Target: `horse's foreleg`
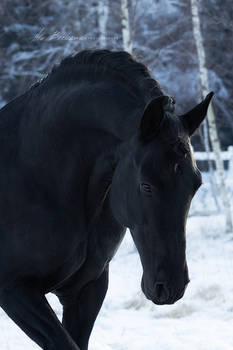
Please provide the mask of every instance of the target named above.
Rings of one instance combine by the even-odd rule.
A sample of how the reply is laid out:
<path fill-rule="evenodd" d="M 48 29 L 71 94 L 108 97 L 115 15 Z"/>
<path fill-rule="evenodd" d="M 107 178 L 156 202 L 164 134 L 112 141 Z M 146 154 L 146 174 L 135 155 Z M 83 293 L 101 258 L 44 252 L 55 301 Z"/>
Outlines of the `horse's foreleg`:
<path fill-rule="evenodd" d="M 44 350 L 79 350 L 78 346 L 73 341 L 58 319 L 48 303 L 44 295 L 40 293 L 34 288 L 25 286 L 15 286 L 15 287 L 0 289 L 0 305 L 8 315 L 22 330 Z"/>
<path fill-rule="evenodd" d="M 108 266 L 102 274 L 98 279 L 87 284 L 78 294 L 75 298 L 76 299 L 72 298 L 73 302 L 71 303 L 63 303 L 63 320 L 62 322 L 64 326 L 75 341 L 77 343 L 81 350 L 87 350 L 89 338 L 95 321 L 99 311 L 101 307 L 106 294 L 108 286 Z"/>

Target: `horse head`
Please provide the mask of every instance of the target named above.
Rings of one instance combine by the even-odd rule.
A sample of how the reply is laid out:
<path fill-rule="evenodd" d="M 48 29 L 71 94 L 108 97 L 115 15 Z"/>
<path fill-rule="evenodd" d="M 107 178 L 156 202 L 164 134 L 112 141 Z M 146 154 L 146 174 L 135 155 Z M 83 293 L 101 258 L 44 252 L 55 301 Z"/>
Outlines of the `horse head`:
<path fill-rule="evenodd" d="M 167 96 L 161 96 L 151 101 L 145 109 L 137 133 L 127 142 L 123 144 L 118 153 L 119 160 L 113 178 L 110 196 L 111 207 L 115 217 L 119 222 L 130 229 L 134 241 L 139 253 L 143 269 L 142 289 L 147 298 L 157 304 L 171 304 L 181 298 L 189 281 L 186 257 L 186 222 L 191 200 L 201 184 L 201 175 L 194 160 L 190 141 L 190 137 L 199 126 L 206 114 L 213 93 L 210 93 L 204 100 L 189 112 L 182 116 L 176 116 L 175 111 L 175 103 L 173 99 Z"/>

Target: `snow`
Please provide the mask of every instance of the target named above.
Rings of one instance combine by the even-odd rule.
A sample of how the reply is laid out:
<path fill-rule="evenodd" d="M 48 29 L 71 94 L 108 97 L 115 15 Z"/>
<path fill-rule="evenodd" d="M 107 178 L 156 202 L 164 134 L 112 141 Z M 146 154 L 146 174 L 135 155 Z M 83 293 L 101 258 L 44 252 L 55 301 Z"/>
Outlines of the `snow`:
<path fill-rule="evenodd" d="M 224 219 L 222 215 L 217 213 L 208 190 L 208 175 L 203 176 L 205 184 L 200 190 L 193 203 L 187 225 L 187 258 L 189 267 L 190 283 L 183 298 L 173 305 L 157 306 L 146 300 L 140 289 L 140 283 L 142 271 L 139 258 L 129 233 L 128 232 L 116 256 L 111 264 L 110 273 L 110 283 L 108 293 L 101 311 L 96 322 L 90 341 L 90 350 L 155 350 L 232 350 L 233 342 L 233 280 L 232 276 L 233 266 L 233 234 L 224 234 Z M 0 310 L 0 350 L 27 350 L 40 349 Z M 48 295 L 48 299 L 61 320 L 62 311 L 57 299 L 52 295 Z M 198 205 L 201 210 L 208 209 L 211 214 L 206 216 L 196 215 Z M 228 185 L 233 185 L 229 180 Z"/>

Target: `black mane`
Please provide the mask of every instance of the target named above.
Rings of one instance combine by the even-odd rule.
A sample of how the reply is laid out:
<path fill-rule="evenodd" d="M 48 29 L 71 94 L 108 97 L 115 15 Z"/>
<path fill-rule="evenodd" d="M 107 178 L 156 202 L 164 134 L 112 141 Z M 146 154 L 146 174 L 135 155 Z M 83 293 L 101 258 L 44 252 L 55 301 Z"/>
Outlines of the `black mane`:
<path fill-rule="evenodd" d="M 141 95 L 149 101 L 152 98 L 163 94 L 158 82 L 152 78 L 148 68 L 143 64 L 136 61 L 129 53 L 122 51 L 113 52 L 109 50 L 84 50 L 74 55 L 69 56 L 62 60 L 60 64 L 54 67 L 50 73 L 42 80 L 34 85 L 33 87 L 39 86 L 50 81 L 76 81 L 84 79 L 98 80 L 100 75 L 104 79 L 108 79 L 113 76 L 116 79 L 129 86 L 133 89 L 137 96 Z"/>

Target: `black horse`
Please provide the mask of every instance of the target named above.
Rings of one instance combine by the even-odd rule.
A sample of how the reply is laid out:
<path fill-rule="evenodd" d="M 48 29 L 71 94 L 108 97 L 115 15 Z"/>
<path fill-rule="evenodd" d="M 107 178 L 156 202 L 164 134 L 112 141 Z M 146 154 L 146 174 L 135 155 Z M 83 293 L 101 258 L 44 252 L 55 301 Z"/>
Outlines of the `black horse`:
<path fill-rule="evenodd" d="M 43 80 L 5 106 L 0 113 L 0 305 L 14 322 L 44 350 L 87 350 L 90 333 L 105 296 L 108 284 L 108 266 L 123 238 L 127 227 L 129 228 L 139 253 L 143 268 L 142 289 L 147 298 L 157 304 L 170 304 L 181 298 L 189 280 L 185 254 L 185 226 L 191 200 L 201 183 L 201 176 L 193 159 L 189 138 L 205 117 L 212 93 L 202 102 L 185 115 L 177 117 L 174 111 L 174 99 L 164 95 L 157 82 L 150 75 L 145 66 L 137 62 L 126 52 L 95 51 L 84 51 L 66 59 Z M 63 306 L 63 320 L 61 324 L 44 297 L 47 292 L 55 292 Z"/>

